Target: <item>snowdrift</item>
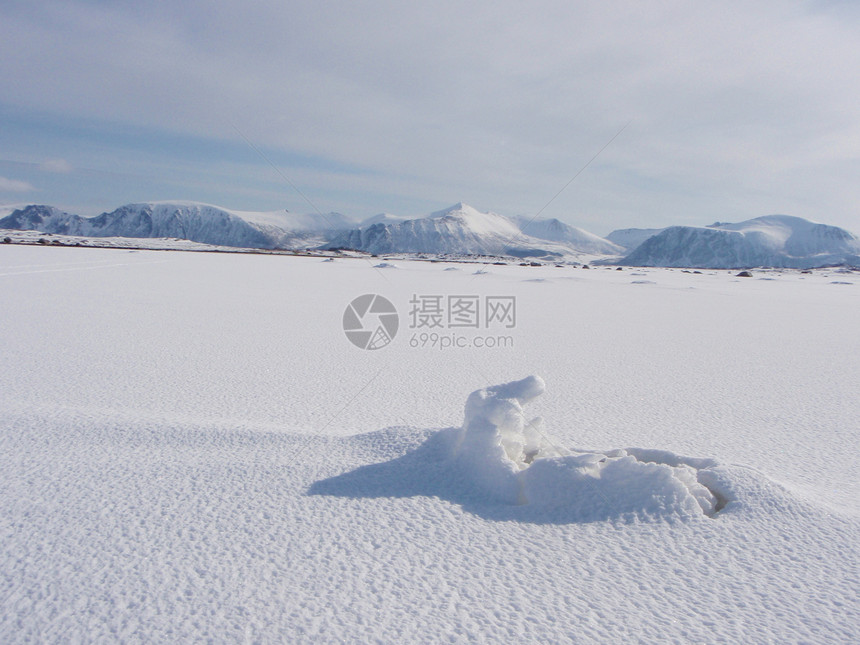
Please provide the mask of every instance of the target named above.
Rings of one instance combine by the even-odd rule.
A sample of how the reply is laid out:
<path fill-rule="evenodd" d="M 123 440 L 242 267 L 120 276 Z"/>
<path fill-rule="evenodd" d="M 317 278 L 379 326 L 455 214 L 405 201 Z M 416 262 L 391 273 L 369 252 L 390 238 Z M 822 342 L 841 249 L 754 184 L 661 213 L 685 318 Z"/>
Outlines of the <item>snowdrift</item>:
<path fill-rule="evenodd" d="M 498 519 L 562 523 L 589 522 L 618 518 L 649 520 L 674 520 L 716 515 L 733 496 L 724 472 L 714 460 L 685 458 L 666 451 L 634 449 L 602 451 L 572 450 L 560 446 L 544 432 L 542 418 L 527 420 L 523 407 L 544 392 L 545 386 L 541 377 L 531 376 L 524 379 L 475 391 L 467 399 L 463 427 L 430 432 L 420 447 L 390 462 L 375 464 L 312 485 L 309 494 L 367 497 L 426 495 L 449 499 L 478 514 Z"/>

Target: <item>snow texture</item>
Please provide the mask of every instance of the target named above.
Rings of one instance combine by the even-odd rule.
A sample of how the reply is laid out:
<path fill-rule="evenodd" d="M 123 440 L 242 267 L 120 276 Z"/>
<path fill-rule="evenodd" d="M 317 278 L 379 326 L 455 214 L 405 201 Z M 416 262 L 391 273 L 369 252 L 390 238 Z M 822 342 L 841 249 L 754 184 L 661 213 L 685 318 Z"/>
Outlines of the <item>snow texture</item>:
<path fill-rule="evenodd" d="M 368 642 L 855 643 L 860 641 L 860 467 L 858 463 L 860 274 L 852 270 L 754 271 L 751 279 L 732 272 L 641 269 L 653 285 L 631 285 L 631 271 L 599 268 L 494 266 L 480 277 L 447 263 L 398 261 L 398 270 L 378 271 L 364 258 L 322 263 L 320 257 L 0 245 L 0 643 L 139 642 Z M 516 295 L 515 346 L 443 351 L 410 347 L 408 304 L 414 294 Z M 401 313 L 402 333 L 378 352 L 358 349 L 343 334 L 342 315 L 349 302 L 366 292 L 385 295 Z"/>

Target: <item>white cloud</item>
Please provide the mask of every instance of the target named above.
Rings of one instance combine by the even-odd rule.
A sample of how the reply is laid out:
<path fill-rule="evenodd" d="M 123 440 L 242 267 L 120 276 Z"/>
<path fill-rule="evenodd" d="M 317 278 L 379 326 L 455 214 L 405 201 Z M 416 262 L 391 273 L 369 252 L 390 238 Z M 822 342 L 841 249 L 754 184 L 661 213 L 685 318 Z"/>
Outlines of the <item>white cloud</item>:
<path fill-rule="evenodd" d="M 364 181 L 424 200 L 469 201 L 500 212 L 532 212 L 541 206 L 630 118 L 633 124 L 549 209 L 548 215 L 621 226 L 656 225 L 760 215 L 780 208 L 807 217 L 852 223 L 860 214 L 860 184 L 837 180 L 853 176 L 860 144 L 859 27 L 857 16 L 821 3 L 776 1 L 708 3 L 635 1 L 604 3 L 564 0 L 417 3 L 268 2 L 192 2 L 142 6 L 66 1 L 23 4 L 7 12 L 0 30 L 1 83 L 16 90 L 4 98 L 29 109 L 57 105 L 56 111 L 100 122 L 135 124 L 214 139 L 236 139 L 231 122 L 254 142 L 369 169 Z"/>
<path fill-rule="evenodd" d="M 0 176 L 0 192 L 27 192 L 35 190 L 32 185 L 24 181 L 12 179 Z"/>
<path fill-rule="evenodd" d="M 67 174 L 73 172 L 73 166 L 67 161 L 63 159 L 48 159 L 39 165 L 39 167 L 42 171 L 61 174 Z"/>

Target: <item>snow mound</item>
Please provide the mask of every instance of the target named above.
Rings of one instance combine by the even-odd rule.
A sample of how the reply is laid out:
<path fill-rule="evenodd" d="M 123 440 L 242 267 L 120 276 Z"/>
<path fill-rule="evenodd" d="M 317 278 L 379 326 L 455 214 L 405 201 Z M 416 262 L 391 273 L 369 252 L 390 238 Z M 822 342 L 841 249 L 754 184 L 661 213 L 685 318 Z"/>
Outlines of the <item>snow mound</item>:
<path fill-rule="evenodd" d="M 489 519 L 535 523 L 589 523 L 614 519 L 652 521 L 693 520 L 714 515 L 737 497 L 726 471 L 713 460 L 685 458 L 666 451 L 630 448 L 607 451 L 572 450 L 561 446 L 544 432 L 542 418 L 527 419 L 523 407 L 543 393 L 546 387 L 541 377 L 531 376 L 524 379 L 475 391 L 466 399 L 464 424 L 459 428 L 421 431 L 424 441 L 416 448 L 392 460 L 363 466 L 335 477 L 315 482 L 307 492 L 312 495 L 329 495 L 365 498 L 423 496 L 445 499 L 461 505 L 466 510 Z"/>
<path fill-rule="evenodd" d="M 569 516 L 584 520 L 594 518 L 609 510 L 611 515 L 635 514 L 648 516 L 705 514 L 712 515 L 717 511 L 718 497 L 698 481 L 698 470 L 687 463 L 670 464 L 641 460 L 624 449 L 607 452 L 578 452 L 561 448 L 543 432 L 543 420 L 539 417 L 527 421 L 523 407 L 544 392 L 546 386 L 540 377 L 530 376 L 522 380 L 495 386 L 473 392 L 466 402 L 464 422 L 454 456 L 475 485 L 488 495 L 502 502 L 564 508 Z"/>

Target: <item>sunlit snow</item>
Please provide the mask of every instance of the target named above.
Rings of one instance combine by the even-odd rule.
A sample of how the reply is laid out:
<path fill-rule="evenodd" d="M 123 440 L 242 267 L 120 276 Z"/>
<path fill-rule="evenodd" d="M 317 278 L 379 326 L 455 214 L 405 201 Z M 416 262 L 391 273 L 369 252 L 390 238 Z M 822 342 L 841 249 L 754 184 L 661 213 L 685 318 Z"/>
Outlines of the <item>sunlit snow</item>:
<path fill-rule="evenodd" d="M 856 642 L 860 636 L 858 467 L 860 274 L 848 268 L 801 271 L 708 271 L 465 264 L 397 260 L 397 270 L 377 270 L 369 259 L 305 257 L 0 244 L 0 610 L 1 642 Z M 413 327 L 410 300 L 433 296 L 515 297 L 517 319 L 511 328 L 445 331 L 511 339 L 509 344 L 465 348 L 420 342 L 424 330 Z M 344 310 L 363 293 L 384 295 L 399 311 L 399 330 L 389 345 L 370 351 L 354 346 L 343 331 Z"/>

